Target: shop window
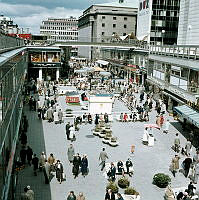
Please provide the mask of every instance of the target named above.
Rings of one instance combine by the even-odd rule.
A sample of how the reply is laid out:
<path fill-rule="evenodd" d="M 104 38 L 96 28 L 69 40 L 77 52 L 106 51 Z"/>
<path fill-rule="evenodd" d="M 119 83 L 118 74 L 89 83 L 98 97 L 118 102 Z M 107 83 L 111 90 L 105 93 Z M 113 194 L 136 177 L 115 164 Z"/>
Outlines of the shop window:
<path fill-rule="evenodd" d="M 127 17 L 124 17 L 124 21 L 127 21 Z"/>
<path fill-rule="evenodd" d="M 113 28 L 116 28 L 116 24 L 113 24 Z"/>
<path fill-rule="evenodd" d="M 116 20 L 118 18 L 114 17 L 113 16 L 113 20 Z"/>
<path fill-rule="evenodd" d="M 105 27 L 105 23 L 102 23 L 102 27 Z"/>
<path fill-rule="evenodd" d="M 105 16 L 102 16 L 102 19 L 105 19 Z"/>
<path fill-rule="evenodd" d="M 181 67 L 181 77 L 186 79 L 187 80 L 188 79 L 189 69 Z"/>
<path fill-rule="evenodd" d="M 124 24 L 124 28 L 127 28 L 127 26 L 128 25 Z"/>

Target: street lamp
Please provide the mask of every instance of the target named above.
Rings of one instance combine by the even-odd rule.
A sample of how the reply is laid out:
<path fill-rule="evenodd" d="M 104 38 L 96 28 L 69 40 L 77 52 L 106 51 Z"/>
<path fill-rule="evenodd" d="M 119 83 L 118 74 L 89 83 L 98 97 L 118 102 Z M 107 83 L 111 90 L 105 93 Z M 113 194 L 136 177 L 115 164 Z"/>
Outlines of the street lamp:
<path fill-rule="evenodd" d="M 164 28 L 162 31 L 162 47 L 163 45 L 163 40 L 165 32 Z"/>

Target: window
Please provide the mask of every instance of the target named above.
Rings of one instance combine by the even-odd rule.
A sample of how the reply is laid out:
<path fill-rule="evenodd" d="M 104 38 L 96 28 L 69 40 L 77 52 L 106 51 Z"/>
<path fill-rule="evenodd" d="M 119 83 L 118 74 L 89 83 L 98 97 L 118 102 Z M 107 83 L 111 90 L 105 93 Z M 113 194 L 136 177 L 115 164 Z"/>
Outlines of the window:
<path fill-rule="evenodd" d="M 102 27 L 105 27 L 105 23 L 102 23 Z"/>
<path fill-rule="evenodd" d="M 124 21 L 127 21 L 127 17 L 124 17 Z"/>
<path fill-rule="evenodd" d="M 113 16 L 113 20 L 116 20 L 118 18 L 114 17 Z"/>
<path fill-rule="evenodd" d="M 116 24 L 113 24 L 113 28 L 116 28 Z"/>
<path fill-rule="evenodd" d="M 105 16 L 102 16 L 102 19 L 105 19 Z"/>
<path fill-rule="evenodd" d="M 102 36 L 106 35 L 105 34 L 105 32 L 102 32 Z"/>
<path fill-rule="evenodd" d="M 112 35 L 115 35 L 115 32 L 113 32 Z"/>
<path fill-rule="evenodd" d="M 124 28 L 127 28 L 127 26 L 128 25 L 124 24 Z"/>
<path fill-rule="evenodd" d="M 126 33 L 123 33 L 123 36 L 126 36 Z"/>

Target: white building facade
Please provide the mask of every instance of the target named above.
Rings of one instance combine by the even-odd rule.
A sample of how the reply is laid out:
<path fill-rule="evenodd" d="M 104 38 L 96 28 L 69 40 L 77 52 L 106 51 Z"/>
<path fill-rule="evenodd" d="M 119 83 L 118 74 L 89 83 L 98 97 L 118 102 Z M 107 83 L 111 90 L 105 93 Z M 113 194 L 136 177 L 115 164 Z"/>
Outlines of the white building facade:
<path fill-rule="evenodd" d="M 188 0 L 190 1 L 185 0 L 181 0 L 180 5 L 179 28 L 178 26 L 178 37 L 177 44 L 180 45 L 199 45 L 199 23 L 198 18 L 199 20 L 199 14 L 198 10 L 199 6 L 199 1 L 197 0 Z"/>
<path fill-rule="evenodd" d="M 94 42 L 105 42 L 109 40 L 113 35 L 124 36 L 132 33 L 136 33 L 137 12 L 138 2 L 136 1 L 132 1 L 123 1 L 110 3 L 100 4 L 93 5 L 84 11 L 82 16 L 79 17 L 79 21 L 78 25 L 79 29 L 79 41 Z M 80 47 L 78 50 L 78 55 L 92 59 L 98 57 L 99 49 L 90 47 Z"/>
<path fill-rule="evenodd" d="M 68 18 L 57 18 L 59 19 L 53 18 L 49 18 L 46 20 L 42 21 L 42 25 L 40 27 L 40 34 L 43 35 L 48 36 L 48 40 L 51 41 L 58 41 L 62 42 L 67 41 L 71 41 L 78 40 L 78 21 L 76 18 L 72 17 Z"/>

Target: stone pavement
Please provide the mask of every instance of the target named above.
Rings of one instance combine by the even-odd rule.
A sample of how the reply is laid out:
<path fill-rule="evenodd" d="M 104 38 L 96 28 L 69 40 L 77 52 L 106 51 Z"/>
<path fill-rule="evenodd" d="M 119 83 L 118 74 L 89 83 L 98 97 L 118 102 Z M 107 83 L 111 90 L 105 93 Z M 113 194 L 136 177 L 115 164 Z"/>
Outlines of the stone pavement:
<path fill-rule="evenodd" d="M 80 129 L 77 135 L 77 140 L 73 142 L 76 153 L 87 154 L 89 165 L 89 173 L 85 178 L 80 174 L 78 178 L 74 179 L 72 175 L 72 165 L 68 163 L 67 154 L 67 149 L 70 143 L 70 142 L 66 140 L 65 129 L 66 121 L 73 121 L 73 119 L 67 119 L 64 123 L 60 124 L 49 123 L 46 121 L 39 121 L 36 114 L 32 113 L 28 115 L 30 127 L 29 134 L 30 145 L 35 151 L 39 155 L 41 151 L 45 151 L 48 157 L 51 152 L 55 155 L 55 158 L 61 160 L 64 166 L 64 171 L 66 175 L 66 180 L 60 185 L 54 177 L 49 185 L 45 185 L 44 182 L 43 174 L 40 174 L 35 178 L 30 167 L 19 173 L 19 184 L 17 189 L 18 195 L 26 184 L 31 185 L 36 195 L 36 200 L 52 200 L 65 200 L 70 190 L 73 190 L 77 194 L 82 191 L 86 197 L 86 200 L 104 200 L 105 188 L 108 181 L 104 178 L 103 174 L 100 170 L 98 158 L 102 147 L 105 147 L 109 157 L 108 162 L 121 160 L 126 161 L 126 159 L 130 157 L 134 164 L 134 168 L 135 172 L 132 178 L 129 178 L 131 182 L 131 186 L 135 187 L 140 194 L 142 199 L 147 200 L 158 200 L 163 199 L 164 190 L 152 184 L 152 180 L 155 173 L 163 172 L 164 173 L 169 174 L 172 179 L 172 187 L 176 187 L 187 186 L 189 182 L 182 174 L 178 173 L 174 179 L 168 169 L 172 158 L 176 154 L 171 148 L 175 135 L 178 131 L 171 124 L 169 134 L 164 134 L 160 131 L 156 129 L 154 131 L 154 136 L 156 140 L 154 147 L 148 147 L 143 145 L 141 140 L 144 129 L 144 122 L 131 122 L 123 123 L 115 121 L 112 123 L 113 135 L 118 137 L 119 147 L 111 147 L 102 143 L 101 139 L 93 135 L 91 130 L 94 128 L 94 124 L 86 124 L 79 125 Z M 80 110 L 79 106 L 67 106 L 65 103 L 65 96 L 60 96 L 58 101 L 63 110 L 70 108 L 74 110 Z M 122 112 L 127 111 L 127 108 L 119 101 L 117 99 L 114 105 L 113 112 L 121 111 Z M 155 123 L 156 112 L 152 111 L 150 115 L 150 123 Z M 131 144 L 135 144 L 135 152 L 133 156 L 130 152 Z M 181 143 L 183 147 L 186 141 L 184 136 L 180 135 Z M 119 189 L 119 193 L 123 193 L 123 189 Z M 178 123 L 171 119 L 171 122 Z"/>

